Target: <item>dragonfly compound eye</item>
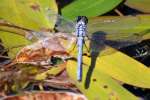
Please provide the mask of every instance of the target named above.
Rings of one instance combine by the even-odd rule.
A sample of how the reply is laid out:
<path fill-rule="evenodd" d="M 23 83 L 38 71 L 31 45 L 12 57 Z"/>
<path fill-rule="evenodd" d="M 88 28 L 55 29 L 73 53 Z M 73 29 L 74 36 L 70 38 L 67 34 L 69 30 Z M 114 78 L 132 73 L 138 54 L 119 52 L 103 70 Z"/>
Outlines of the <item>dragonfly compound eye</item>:
<path fill-rule="evenodd" d="M 85 16 L 78 16 L 77 18 L 77 22 L 81 21 L 81 20 L 85 22 L 86 25 L 88 22 L 88 18 Z"/>

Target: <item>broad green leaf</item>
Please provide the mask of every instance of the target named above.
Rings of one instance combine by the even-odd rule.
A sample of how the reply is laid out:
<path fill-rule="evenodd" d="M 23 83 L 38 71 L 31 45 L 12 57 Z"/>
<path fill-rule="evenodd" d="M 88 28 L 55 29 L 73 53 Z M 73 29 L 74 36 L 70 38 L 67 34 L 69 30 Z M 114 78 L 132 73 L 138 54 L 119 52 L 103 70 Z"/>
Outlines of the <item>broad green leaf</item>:
<path fill-rule="evenodd" d="M 40 73 L 35 76 L 35 80 L 43 80 L 47 78 L 48 76 L 49 75 L 54 76 L 58 74 L 64 70 L 66 65 L 65 63 L 63 64 L 61 64 L 57 66 L 53 66 L 53 68 L 51 68 L 48 70 L 44 72 Z M 51 65 L 50 67 L 52 67 Z"/>
<path fill-rule="evenodd" d="M 15 34 L 16 34 L 29 38 L 31 35 L 31 31 L 28 29 L 14 25 L 14 24 L 6 22 L 5 20 L 0 20 L 0 31 L 9 32 Z M 2 38 L 2 37 L 1 36 L 1 38 Z M 33 38 L 34 38 L 34 37 L 33 36 Z"/>
<path fill-rule="evenodd" d="M 25 29 L 40 30 L 42 31 L 53 28 L 56 20 L 56 17 L 53 18 L 55 19 L 49 19 L 47 15 L 48 14 L 47 9 L 51 9 L 55 12 L 48 12 L 51 13 L 57 12 L 57 7 L 55 1 L 55 0 L 16 0 L 1 0 L 0 7 L 0 18 L 4 20 L 1 20 L 0 23 L 0 29 L 1 33 L 0 34 L 0 38 L 2 41 L 5 47 L 9 49 L 9 53 L 8 51 L 10 57 L 13 58 L 21 47 L 19 46 L 24 46 L 30 43 L 32 43 L 27 40 L 26 40 L 25 36 L 29 35 L 29 33 L 19 28 L 18 27 L 27 28 Z M 8 23 L 6 26 L 6 21 L 12 24 L 9 25 Z M 22 37 L 20 36 L 17 35 L 22 35 Z M 16 25 L 17 27 L 13 27 Z M 15 34 L 16 33 L 18 34 Z"/>
<path fill-rule="evenodd" d="M 29 31 L 25 30 L 20 27 L 16 26 L 12 24 L 9 24 L 3 20 L 0 20 L 0 38 L 2 41 L 3 46 L 4 46 L 7 51 L 10 58 L 14 58 L 19 50 L 23 47 L 29 44 L 31 44 L 31 41 L 27 40 L 26 36 L 27 37 L 30 37 L 31 33 Z M 34 38 L 30 40 L 34 40 L 37 38 Z"/>
<path fill-rule="evenodd" d="M 116 16 L 106 16 L 94 18 L 89 19 L 88 28 L 89 33 L 91 33 L 92 35 L 92 33 L 101 31 L 102 32 L 107 33 L 106 38 L 106 39 L 113 40 L 122 40 L 127 39 L 129 40 L 134 38 L 130 38 L 136 33 L 141 39 L 149 39 L 150 37 L 150 32 L 145 30 L 150 30 L 150 15 L 140 15 L 138 16 L 122 16 L 124 17 Z"/>
<path fill-rule="evenodd" d="M 52 19 L 54 20 L 49 21 L 49 19 L 47 15 L 48 13 L 52 13 L 57 12 L 57 6 L 55 0 L 1 0 L 0 7 L 0 18 L 3 19 L 7 20 L 7 21 L 12 23 L 18 26 L 23 27 L 30 29 L 37 30 L 48 30 L 53 28 L 56 20 L 56 18 Z M 51 9 L 55 12 L 48 12 L 48 9 Z"/>
<path fill-rule="evenodd" d="M 115 81 L 108 75 L 100 69 L 100 67 L 104 67 L 106 66 L 102 64 L 99 66 L 98 67 L 99 62 L 97 60 L 97 63 L 95 67 L 91 67 L 90 64 L 91 59 L 87 57 L 85 57 L 84 55 L 83 60 L 85 64 L 83 67 L 83 78 L 82 82 L 78 82 L 76 76 L 77 66 L 77 62 L 73 61 L 72 60 L 68 61 L 67 66 L 67 71 L 69 74 L 70 78 L 74 80 L 77 86 L 88 99 L 89 100 L 138 100 L 138 98 L 133 95 L 125 89 Z M 107 70 L 109 70 L 108 67 Z"/>
<path fill-rule="evenodd" d="M 97 0 L 98 1 L 92 0 L 74 0 L 72 3 L 66 6 L 62 9 L 62 15 L 66 17 L 67 18 L 71 19 L 75 19 L 78 16 L 84 16 L 91 17 L 101 15 L 111 10 L 117 6 L 121 1 L 122 3 L 122 0 Z"/>
<path fill-rule="evenodd" d="M 88 64 L 86 65 L 90 66 L 91 59 L 94 59 L 91 61 L 96 61 L 95 64 L 95 68 L 98 68 L 92 72 L 94 72 L 99 73 L 97 72 L 101 71 L 112 77 L 117 80 L 121 81 L 121 82 L 133 85 L 139 87 L 146 88 L 150 88 L 150 80 L 149 78 L 150 72 L 149 68 L 148 68 L 142 64 L 135 60 L 120 52 L 112 48 L 108 47 L 105 48 L 107 49 L 105 49 L 99 53 L 99 55 L 96 60 L 95 58 L 94 57 L 90 57 L 85 59 L 83 59 L 83 63 Z M 77 52 L 77 48 L 75 48 L 74 52 L 70 53 L 72 54 L 70 55 L 77 56 L 78 50 Z M 76 71 L 74 69 L 73 71 L 69 70 L 69 73 L 76 73 Z M 69 66 L 67 68 L 71 66 L 71 64 L 69 64 Z M 74 64 L 75 63 L 72 63 L 72 67 Z M 88 67 L 84 67 L 82 68 L 86 68 Z M 96 76 L 99 77 L 99 75 Z M 110 54 L 105 54 L 108 53 Z M 86 44 L 88 44 L 87 42 Z M 109 53 L 110 52 L 112 53 Z M 76 67 L 77 69 L 77 66 Z"/>
<path fill-rule="evenodd" d="M 150 13 L 150 0 L 126 0 L 125 4 L 130 7 L 139 11 L 147 13 Z"/>
<path fill-rule="evenodd" d="M 125 83 L 139 87 L 146 88 L 150 88 L 150 78 L 148 76 L 150 75 L 150 71 L 148 67 L 145 66 L 137 61 L 133 59 L 128 56 L 124 55 L 123 53 L 117 52 L 115 53 L 114 53 L 110 55 L 97 58 L 96 63 L 97 61 L 96 66 L 98 66 L 101 71 L 109 75 L 115 79 L 121 81 Z M 88 62 L 88 58 L 87 60 L 84 60 Z"/>
<path fill-rule="evenodd" d="M 14 58 L 19 50 L 23 47 L 26 46 L 26 45 L 32 43 L 28 40 L 24 38 L 26 37 L 23 37 L 23 36 L 8 32 L 0 31 L 0 38 L 2 42 L 2 43 L 4 46 L 7 51 L 8 49 L 8 53 L 9 57 Z"/>

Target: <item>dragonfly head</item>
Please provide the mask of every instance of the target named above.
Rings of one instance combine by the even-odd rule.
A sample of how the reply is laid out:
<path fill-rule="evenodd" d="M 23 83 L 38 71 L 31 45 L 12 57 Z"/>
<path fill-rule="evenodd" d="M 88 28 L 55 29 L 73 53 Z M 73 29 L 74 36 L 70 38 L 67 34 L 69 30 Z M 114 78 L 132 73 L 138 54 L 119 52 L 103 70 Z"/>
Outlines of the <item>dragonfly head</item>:
<path fill-rule="evenodd" d="M 86 25 L 88 22 L 88 18 L 85 16 L 78 16 L 77 19 L 77 24 L 79 21 L 83 21 Z"/>

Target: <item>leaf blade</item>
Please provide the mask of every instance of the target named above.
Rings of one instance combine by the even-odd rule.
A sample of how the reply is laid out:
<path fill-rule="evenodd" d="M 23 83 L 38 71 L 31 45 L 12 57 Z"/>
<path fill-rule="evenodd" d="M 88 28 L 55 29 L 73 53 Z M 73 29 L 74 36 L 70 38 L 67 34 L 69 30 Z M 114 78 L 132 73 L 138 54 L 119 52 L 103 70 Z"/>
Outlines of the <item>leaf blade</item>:
<path fill-rule="evenodd" d="M 71 19 L 75 19 L 77 15 L 78 16 L 80 15 L 90 17 L 94 16 L 101 15 L 111 10 L 117 6 L 121 1 L 122 3 L 122 0 L 112 0 L 114 1 L 106 0 L 97 0 L 96 2 L 92 0 L 75 0 L 75 1 L 71 3 L 71 4 L 67 6 L 62 9 L 62 15 L 66 17 L 67 18 Z"/>

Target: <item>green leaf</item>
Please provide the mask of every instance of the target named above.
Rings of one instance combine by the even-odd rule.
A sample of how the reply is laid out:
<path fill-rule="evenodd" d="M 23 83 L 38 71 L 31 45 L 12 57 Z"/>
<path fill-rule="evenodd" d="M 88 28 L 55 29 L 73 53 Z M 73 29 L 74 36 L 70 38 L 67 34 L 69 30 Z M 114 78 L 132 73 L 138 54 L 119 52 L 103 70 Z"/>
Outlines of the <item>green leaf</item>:
<path fill-rule="evenodd" d="M 118 52 L 114 49 L 109 47 L 106 50 L 106 51 L 101 52 L 98 58 L 96 59 L 84 56 L 83 57 L 83 64 L 84 62 L 83 69 L 83 78 L 82 82 L 78 82 L 77 79 L 77 62 L 70 60 L 67 64 L 67 72 L 69 73 L 69 77 L 73 79 L 80 90 L 87 96 L 89 100 L 93 100 L 96 98 L 104 100 L 108 100 L 110 97 L 109 93 L 110 94 L 115 92 L 116 95 L 113 95 L 113 98 L 118 98 L 122 100 L 127 100 L 125 99 L 130 98 L 131 100 L 135 100 L 138 98 L 136 98 L 127 91 L 117 84 L 112 78 L 127 84 L 144 88 L 150 88 L 150 78 L 149 80 L 150 71 L 147 67 L 133 59 L 120 52 Z M 105 56 L 101 56 L 102 54 L 110 50 L 115 52 L 110 55 Z M 72 52 L 71 55 L 77 55 L 77 51 L 76 49 L 78 48 L 75 48 L 76 51 Z M 104 88 L 104 87 L 108 87 L 109 88 Z"/>
<path fill-rule="evenodd" d="M 147 31 L 145 30 L 150 30 L 150 15 L 140 15 L 138 16 L 125 16 L 121 17 L 115 16 L 106 16 L 93 18 L 89 19 L 88 28 L 88 32 L 91 34 L 95 32 L 99 32 L 100 31 L 106 33 L 108 33 L 106 37 L 106 39 L 111 40 L 121 40 L 128 39 L 130 41 L 132 36 L 136 33 L 141 39 L 149 39 L 150 37 L 150 33 L 149 31 L 145 32 Z"/>
<path fill-rule="evenodd" d="M 126 0 L 125 4 L 130 7 L 137 10 L 142 11 L 140 12 L 150 13 L 150 0 Z"/>
<path fill-rule="evenodd" d="M 12 23 L 18 26 L 30 29 L 37 30 L 46 30 L 51 29 L 53 28 L 55 24 L 56 18 L 52 19 L 54 20 L 49 21 L 49 19 L 47 15 L 48 13 L 52 13 L 57 12 L 57 6 L 55 0 L 1 0 L 0 7 L 0 18 L 3 19 L 7 20 L 7 21 Z M 48 9 L 51 9 L 55 12 L 48 12 Z"/>
<path fill-rule="evenodd" d="M 101 15 L 111 10 L 117 6 L 121 1 L 122 3 L 122 0 L 97 0 L 98 1 L 92 0 L 74 0 L 72 3 L 66 6 L 62 9 L 62 15 L 66 17 L 67 18 L 71 19 L 75 19 L 76 17 L 82 15 L 80 16 L 84 16 L 91 17 Z"/>
<path fill-rule="evenodd" d="M 64 70 L 66 65 L 66 63 L 63 63 L 59 65 L 49 69 L 48 70 L 38 74 L 35 76 L 35 80 L 43 80 L 47 78 L 48 76 L 49 75 L 54 76 L 58 74 Z M 52 67 L 51 65 L 50 67 Z"/>
<path fill-rule="evenodd" d="M 25 36 L 24 38 L 23 36 L 8 32 L 0 31 L 0 39 L 1 39 L 3 46 L 4 44 L 5 49 L 9 50 L 8 51 L 8 53 L 9 57 L 14 58 L 19 50 L 23 47 L 31 43 L 32 42 L 26 39 L 25 40 Z"/>
<path fill-rule="evenodd" d="M 109 75 L 115 79 L 121 81 L 121 82 L 129 84 L 135 86 L 145 88 L 150 88 L 150 77 L 149 79 L 150 72 L 149 68 L 139 62 L 124 54 L 120 52 L 115 52 L 117 53 L 114 53 L 110 55 L 104 56 L 97 58 L 96 62 L 96 66 L 97 66 L 100 68 L 96 70 L 99 70 L 107 74 L 108 75 Z M 88 61 L 87 59 L 86 61 Z"/>
<path fill-rule="evenodd" d="M 46 31 L 53 28 L 55 24 L 56 18 L 57 17 L 53 17 L 53 19 L 49 19 L 47 15 L 48 14 L 52 13 L 57 12 L 57 6 L 55 0 L 28 0 L 30 1 L 24 0 L 1 0 L 0 7 L 0 18 L 4 20 L 0 20 L 0 31 L 1 31 L 0 35 L 0 39 L 1 39 L 4 46 L 6 48 L 10 51 L 8 51 L 10 57 L 13 58 L 14 58 L 17 53 L 20 49 L 22 47 L 31 43 L 31 42 L 26 39 L 25 37 L 31 34 L 27 30 L 21 29 L 24 28 L 39 31 Z M 51 9 L 55 12 L 48 12 L 47 9 Z"/>

